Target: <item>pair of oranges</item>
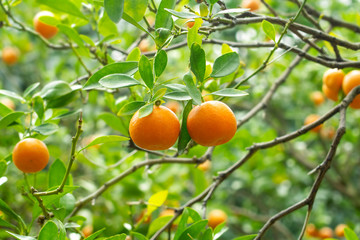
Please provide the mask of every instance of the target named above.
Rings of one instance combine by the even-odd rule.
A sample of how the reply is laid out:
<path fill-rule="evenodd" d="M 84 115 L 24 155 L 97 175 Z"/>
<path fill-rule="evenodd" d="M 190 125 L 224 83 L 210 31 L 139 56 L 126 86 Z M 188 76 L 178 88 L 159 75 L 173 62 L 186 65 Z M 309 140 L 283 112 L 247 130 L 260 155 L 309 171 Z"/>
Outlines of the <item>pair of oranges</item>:
<path fill-rule="evenodd" d="M 204 146 L 214 146 L 223 144 L 231 140 L 235 134 L 237 129 L 237 122 L 234 114 L 228 106 L 222 102 L 218 101 L 207 101 L 198 106 L 195 106 L 189 113 L 186 123 L 188 132 L 191 138 L 197 143 Z M 154 106 L 153 111 L 150 115 L 142 118 L 139 117 L 139 112 L 136 112 L 130 121 L 129 130 L 130 135 L 134 143 L 141 148 L 149 150 L 164 150 L 169 148 L 174 145 L 179 135 L 180 129 L 180 123 L 175 113 L 168 108 L 163 106 Z"/>

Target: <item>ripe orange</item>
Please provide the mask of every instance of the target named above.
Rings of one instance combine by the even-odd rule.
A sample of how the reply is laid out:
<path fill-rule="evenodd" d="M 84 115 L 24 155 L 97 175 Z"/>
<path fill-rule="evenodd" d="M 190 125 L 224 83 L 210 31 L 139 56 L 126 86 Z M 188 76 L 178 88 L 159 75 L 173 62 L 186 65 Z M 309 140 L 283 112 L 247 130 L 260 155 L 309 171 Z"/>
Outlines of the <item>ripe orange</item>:
<path fill-rule="evenodd" d="M 318 231 L 315 226 L 314 224 L 308 224 L 306 228 L 305 232 L 307 236 L 317 237 L 318 235 Z"/>
<path fill-rule="evenodd" d="M 322 93 L 323 92 L 317 91 L 315 91 L 310 94 L 310 98 L 312 101 L 316 106 L 320 105 L 325 101 L 324 96 Z"/>
<path fill-rule="evenodd" d="M 219 209 L 213 209 L 209 214 L 208 220 L 208 224 L 211 228 L 215 229 L 218 225 L 226 221 L 227 219 L 227 214 L 223 211 Z"/>
<path fill-rule="evenodd" d="M 345 228 L 348 227 L 346 224 L 340 224 L 338 225 L 337 225 L 335 229 L 335 233 L 337 237 L 344 237 L 345 234 L 344 231 Z"/>
<path fill-rule="evenodd" d="M 314 114 L 310 114 L 309 117 L 308 115 L 304 122 L 304 125 L 308 125 L 316 121 L 320 118 L 318 115 Z M 319 132 L 322 127 L 323 124 L 321 124 L 316 127 L 310 130 L 310 131 L 315 132 L 317 132 L 315 133 Z"/>
<path fill-rule="evenodd" d="M 252 11 L 255 11 L 259 9 L 260 7 L 260 1 L 258 0 L 243 0 L 241 7 L 244 8 L 249 8 L 251 12 Z"/>
<path fill-rule="evenodd" d="M 322 86 L 322 90 L 325 96 L 329 99 L 334 100 L 332 101 L 337 101 L 338 99 L 338 91 L 334 91 L 330 89 L 327 85 L 323 84 Z"/>
<path fill-rule="evenodd" d="M 330 89 L 334 92 L 338 92 L 340 89 L 345 75 L 343 71 L 340 69 L 336 69 L 336 68 L 334 69 L 328 69 L 323 75 L 323 84 L 324 84 Z"/>
<path fill-rule="evenodd" d="M 7 98 L 4 98 L 0 100 L 0 102 L 8 108 L 14 110 L 15 110 L 15 105 L 13 101 L 11 99 Z"/>
<path fill-rule="evenodd" d="M 93 226 L 91 225 L 87 225 L 81 230 L 85 238 L 89 236 L 93 233 Z"/>
<path fill-rule="evenodd" d="M 176 114 L 180 113 L 181 106 L 179 102 L 174 101 L 170 101 L 168 102 L 164 105 Z"/>
<path fill-rule="evenodd" d="M 329 238 L 331 238 L 333 235 L 333 230 L 331 228 L 327 227 L 324 227 L 320 229 L 319 232 L 318 237 L 322 239 Z"/>
<path fill-rule="evenodd" d="M 207 101 L 198 106 L 195 106 L 190 112 L 187 119 L 187 127 L 189 134 L 194 141 L 199 144 L 205 146 L 214 146 L 226 143 L 226 142 L 230 141 L 235 134 L 237 129 L 237 122 L 234 114 L 230 108 L 225 104 L 219 101 Z"/>
<path fill-rule="evenodd" d="M 48 162 L 49 158 L 49 153 L 46 145 L 41 141 L 37 139 L 31 138 L 27 138 L 17 143 L 14 149 L 12 158 L 14 163 L 17 168 L 25 173 L 33 173 L 38 172 L 45 168 Z"/>
<path fill-rule="evenodd" d="M 211 161 L 207 160 L 203 162 L 204 163 L 199 164 L 197 168 L 205 172 L 206 171 L 210 169 L 211 167 Z"/>
<path fill-rule="evenodd" d="M 148 52 L 149 50 L 149 43 L 147 39 L 145 39 L 141 41 L 138 46 L 141 52 Z"/>
<path fill-rule="evenodd" d="M 19 50 L 17 48 L 13 47 L 5 47 L 2 51 L 2 59 L 5 64 L 10 65 L 15 65 L 13 64 L 17 63 L 19 55 Z"/>
<path fill-rule="evenodd" d="M 350 72 L 344 77 L 344 79 L 342 84 L 342 88 L 345 94 L 347 95 L 351 90 L 359 85 L 360 85 L 360 70 L 354 70 Z M 360 95 L 357 95 L 354 99 L 350 105 L 350 107 L 354 108 L 355 109 L 359 109 L 360 107 Z"/>
<path fill-rule="evenodd" d="M 194 26 L 195 22 L 194 20 L 190 20 L 186 23 L 188 28 L 192 28 Z"/>
<path fill-rule="evenodd" d="M 175 211 L 172 209 L 166 209 L 162 211 L 159 215 L 159 217 L 170 216 L 174 216 L 175 215 Z"/>
<path fill-rule="evenodd" d="M 40 21 L 39 18 L 45 16 L 54 17 L 54 15 L 52 12 L 46 11 L 42 11 L 38 13 L 37 13 L 34 18 L 33 21 L 34 27 L 36 32 L 37 32 L 43 37 L 47 39 L 49 39 L 53 37 L 57 34 L 58 30 L 59 29 L 55 26 L 52 26 L 47 24 Z"/>
<path fill-rule="evenodd" d="M 169 148 L 174 145 L 178 137 L 180 130 L 180 124 L 174 112 L 172 112 L 169 108 L 162 106 L 154 106 L 153 111 L 150 115 L 139 119 L 139 110 L 135 113 L 130 122 L 129 131 L 131 138 L 136 145 L 144 149 L 151 150 L 164 150 Z"/>

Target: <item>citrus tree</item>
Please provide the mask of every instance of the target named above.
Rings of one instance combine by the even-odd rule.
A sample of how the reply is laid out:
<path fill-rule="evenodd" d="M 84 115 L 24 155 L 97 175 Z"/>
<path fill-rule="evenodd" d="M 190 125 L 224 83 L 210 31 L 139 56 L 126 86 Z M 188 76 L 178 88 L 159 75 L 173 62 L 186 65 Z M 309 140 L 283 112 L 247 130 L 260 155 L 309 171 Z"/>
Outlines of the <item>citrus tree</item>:
<path fill-rule="evenodd" d="M 243 239 L 358 239 L 355 233 L 360 231 L 359 212 L 360 97 L 359 24 L 359 1 L 244 0 L 240 2 L 233 0 L 38 0 L 34 1 L 0 0 L 0 44 L 2 60 L 0 64 L 0 239 L 40 239 L 141 239 Z"/>

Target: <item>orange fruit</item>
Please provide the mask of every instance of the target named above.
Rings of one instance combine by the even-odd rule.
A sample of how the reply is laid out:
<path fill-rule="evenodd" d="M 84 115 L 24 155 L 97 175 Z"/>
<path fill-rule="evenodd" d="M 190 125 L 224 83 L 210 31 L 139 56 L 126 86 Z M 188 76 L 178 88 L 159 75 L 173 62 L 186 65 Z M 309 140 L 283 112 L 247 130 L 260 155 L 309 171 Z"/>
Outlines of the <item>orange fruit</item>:
<path fill-rule="evenodd" d="M 342 88 L 345 94 L 347 95 L 351 90 L 359 85 L 360 85 L 360 70 L 354 70 L 350 72 L 344 77 L 344 79 L 342 84 Z M 360 95 L 357 95 L 352 102 L 351 104 L 350 102 L 350 107 L 354 108 L 355 109 L 359 109 L 360 107 Z"/>
<path fill-rule="evenodd" d="M 315 114 L 311 114 L 305 119 L 304 124 L 304 125 L 308 125 L 316 121 L 321 117 Z M 322 127 L 323 124 L 321 124 L 319 125 L 309 131 L 315 132 L 317 132 L 315 133 L 319 132 Z"/>
<path fill-rule="evenodd" d="M 335 135 L 336 132 L 334 128 L 332 127 L 327 127 L 329 128 L 325 128 L 321 129 L 321 132 L 320 133 L 322 138 L 332 140 Z"/>
<path fill-rule="evenodd" d="M 194 20 L 190 20 L 186 23 L 188 28 L 192 28 L 194 26 L 195 22 Z"/>
<path fill-rule="evenodd" d="M 340 69 L 336 69 L 336 68 L 334 69 L 328 69 L 323 75 L 323 84 L 324 84 L 330 89 L 335 92 L 338 92 L 340 89 L 345 75 L 343 71 Z"/>
<path fill-rule="evenodd" d="M 87 225 L 81 230 L 85 238 L 89 236 L 93 233 L 93 226 L 91 225 Z"/>
<path fill-rule="evenodd" d="M 226 104 L 219 101 L 207 101 L 198 106 L 195 106 L 190 112 L 187 119 L 187 129 L 192 139 L 197 143 L 204 146 L 214 146 L 226 143 L 226 142 L 230 141 L 235 134 L 237 129 L 237 122 L 234 114 L 230 108 Z"/>
<path fill-rule="evenodd" d="M 180 130 L 180 124 L 174 112 L 172 112 L 169 108 L 162 106 L 154 106 L 153 111 L 151 114 L 145 117 L 139 118 L 139 111 L 136 112 L 132 118 L 129 125 L 129 130 L 130 136 L 134 143 L 139 147 L 149 150 L 164 150 L 169 148 L 174 145 L 178 137 Z"/>
<path fill-rule="evenodd" d="M 37 139 L 31 138 L 27 138 L 17 143 L 13 150 L 13 154 L 12 158 L 14 163 L 17 168 L 25 173 L 33 173 L 38 172 L 45 168 L 48 162 L 49 158 L 49 153 L 46 145 L 41 141 Z"/>
<path fill-rule="evenodd" d="M 317 237 L 318 235 L 318 231 L 315 226 L 314 224 L 308 224 L 306 228 L 305 232 L 307 236 Z"/>
<path fill-rule="evenodd" d="M 331 228 L 327 227 L 324 227 L 320 229 L 318 235 L 319 238 L 323 239 L 327 238 L 331 238 L 333 235 L 333 230 Z"/>
<path fill-rule="evenodd" d="M 179 102 L 174 101 L 170 101 L 168 102 L 164 105 L 176 114 L 180 113 L 181 106 Z"/>
<path fill-rule="evenodd" d="M 19 50 L 17 48 L 13 47 L 5 47 L 2 51 L 2 60 L 5 64 L 10 65 L 15 65 L 13 64 L 17 63 L 19 55 Z"/>
<path fill-rule="evenodd" d="M 208 224 L 211 228 L 215 229 L 218 225 L 226 221 L 227 219 L 227 214 L 223 211 L 219 209 L 213 209 L 209 214 L 208 220 Z"/>
<path fill-rule="evenodd" d="M 145 39 L 141 41 L 138 46 L 141 52 L 148 52 L 149 50 L 149 43 L 147 39 Z"/>
<path fill-rule="evenodd" d="M 322 85 L 322 90 L 325 96 L 329 99 L 334 100 L 332 101 L 337 101 L 338 99 L 338 91 L 334 91 L 331 89 L 325 84 Z"/>
<path fill-rule="evenodd" d="M 349 226 L 345 225 L 347 224 L 340 224 L 336 226 L 335 231 L 335 235 L 338 237 L 343 237 L 345 236 L 344 229 Z"/>
<path fill-rule="evenodd" d="M 49 25 L 40 21 L 39 18 L 45 16 L 54 17 L 54 15 L 52 12 L 46 11 L 42 11 L 38 13 L 37 13 L 34 18 L 33 21 L 34 27 L 36 32 L 37 32 L 43 37 L 46 39 L 49 39 L 53 37 L 57 34 L 58 30 L 59 29 L 55 26 Z"/>
<path fill-rule="evenodd" d="M 4 98 L 0 100 L 0 102 L 8 108 L 14 110 L 15 110 L 15 105 L 13 101 L 11 99 L 7 98 Z"/>
<path fill-rule="evenodd" d="M 197 168 L 205 172 L 206 171 L 210 169 L 211 167 L 211 161 L 207 160 L 203 162 L 204 163 L 199 164 Z"/>
<path fill-rule="evenodd" d="M 209 94 L 210 93 L 204 90 L 202 92 L 203 98 L 205 102 L 209 101 L 214 100 L 213 96 Z M 210 95 L 207 95 L 208 94 Z"/>
<path fill-rule="evenodd" d="M 310 98 L 312 101 L 316 106 L 320 105 L 325 101 L 324 96 L 322 93 L 323 92 L 317 91 L 315 91 L 310 94 Z"/>
<path fill-rule="evenodd" d="M 255 11 L 259 9 L 260 7 L 260 1 L 258 0 L 243 0 L 241 7 L 244 8 L 249 8 L 251 12 L 252 11 Z"/>
<path fill-rule="evenodd" d="M 174 209 L 166 209 L 162 211 L 159 215 L 159 217 L 170 216 L 174 216 L 175 214 L 175 213 Z"/>

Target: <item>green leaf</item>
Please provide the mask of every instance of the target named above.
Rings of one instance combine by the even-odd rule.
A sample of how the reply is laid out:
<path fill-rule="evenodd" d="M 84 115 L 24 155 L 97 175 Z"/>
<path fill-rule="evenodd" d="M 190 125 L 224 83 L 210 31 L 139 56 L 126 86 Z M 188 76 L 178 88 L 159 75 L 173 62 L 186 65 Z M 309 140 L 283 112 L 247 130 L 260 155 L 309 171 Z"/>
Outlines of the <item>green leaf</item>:
<path fill-rule="evenodd" d="M 224 227 L 226 223 L 227 222 L 222 222 L 222 223 L 216 226 L 214 230 L 214 240 L 218 239 L 229 229 L 226 227 Z"/>
<path fill-rule="evenodd" d="M 20 230 L 14 225 L 6 221 L 2 218 L 0 216 L 0 227 L 3 227 L 8 228 L 18 231 Z"/>
<path fill-rule="evenodd" d="M 133 49 L 129 54 L 126 59 L 126 61 L 139 61 L 141 56 L 141 52 L 139 48 L 140 47 L 137 47 Z"/>
<path fill-rule="evenodd" d="M 141 57 L 139 63 L 139 72 L 142 78 L 145 83 L 149 88 L 150 89 L 152 89 L 154 85 L 154 78 L 152 70 L 152 66 L 149 59 L 144 55 L 142 56 Z"/>
<path fill-rule="evenodd" d="M 7 169 L 7 162 L 4 160 L 0 160 L 0 177 L 2 177 L 5 173 Z"/>
<path fill-rule="evenodd" d="M 197 237 L 200 233 L 206 226 L 208 222 L 208 220 L 201 220 L 193 224 L 187 228 L 186 229 L 181 235 L 179 239 L 184 240 L 192 240 L 197 238 Z"/>
<path fill-rule="evenodd" d="M 59 25 L 58 26 L 59 30 L 65 34 L 68 38 L 74 42 L 80 47 L 84 49 L 86 49 L 83 41 L 78 32 L 74 29 L 65 25 L 61 24 Z"/>
<path fill-rule="evenodd" d="M 40 96 L 36 96 L 33 100 L 33 105 L 34 103 L 33 107 L 35 112 L 40 120 L 42 121 L 44 116 L 45 109 L 43 100 Z"/>
<path fill-rule="evenodd" d="M 191 71 L 193 72 L 196 77 L 198 81 L 202 82 L 203 81 L 206 69 L 206 65 L 205 52 L 198 43 L 193 43 L 191 47 L 191 51 L 190 60 Z"/>
<path fill-rule="evenodd" d="M 38 133 L 42 135 L 51 135 L 56 132 L 59 128 L 57 124 L 49 123 L 45 123 L 38 126 L 31 130 Z"/>
<path fill-rule="evenodd" d="M 113 114 L 109 113 L 103 113 L 99 115 L 99 119 L 100 119 L 104 120 L 106 124 L 115 130 L 118 131 L 125 136 L 128 136 L 128 126 L 118 117 Z"/>
<path fill-rule="evenodd" d="M 154 65 L 155 75 L 158 77 L 162 74 L 166 67 L 168 59 L 167 57 L 167 53 L 163 50 L 161 50 L 157 52 L 155 57 L 154 60 Z"/>
<path fill-rule="evenodd" d="M 60 199 L 59 204 L 60 208 L 64 208 L 66 211 L 66 213 L 71 213 L 75 207 L 76 203 L 76 199 L 75 198 L 71 193 L 67 193 L 61 198 Z"/>
<path fill-rule="evenodd" d="M 182 124 L 179 136 L 178 145 L 178 152 L 180 156 L 184 151 L 187 146 L 187 145 L 191 139 L 187 129 L 187 119 L 188 115 L 192 108 L 192 101 L 189 101 L 186 105 L 183 111 L 182 122 Z"/>
<path fill-rule="evenodd" d="M 85 35 L 81 34 L 79 34 L 80 38 L 85 42 L 91 46 L 93 47 L 97 47 L 96 46 L 92 39 L 89 37 Z"/>
<path fill-rule="evenodd" d="M 263 20 L 262 23 L 262 28 L 266 35 L 275 42 L 275 29 L 272 23 L 269 22 L 265 20 Z"/>
<path fill-rule="evenodd" d="M 66 94 L 56 98 L 52 99 L 50 99 L 47 103 L 46 109 L 47 108 L 58 108 L 62 107 L 66 105 L 75 99 L 76 93 L 79 90 L 74 90 Z"/>
<path fill-rule="evenodd" d="M 107 65 L 92 75 L 89 79 L 85 84 L 83 90 L 88 90 L 96 88 L 102 86 L 99 84 L 99 80 L 104 77 L 111 74 L 120 73 L 131 75 L 135 73 L 137 70 L 138 63 L 136 62 L 117 62 L 119 63 L 115 63 Z"/>
<path fill-rule="evenodd" d="M 111 20 L 106 12 L 105 11 L 99 20 L 98 26 L 99 32 L 99 33 L 106 38 L 109 37 L 114 37 L 118 35 L 118 30 L 116 24 L 112 21 Z"/>
<path fill-rule="evenodd" d="M 191 73 L 189 73 L 184 75 L 183 80 L 185 82 L 187 90 L 189 94 L 193 100 L 196 105 L 200 105 L 202 102 L 202 98 L 201 94 L 199 90 L 196 86 L 192 77 Z"/>
<path fill-rule="evenodd" d="M 8 114 L 7 115 L 0 119 L 0 129 L 4 128 L 8 126 L 26 113 L 23 112 L 12 112 Z"/>
<path fill-rule="evenodd" d="M 189 215 L 192 219 L 194 222 L 198 222 L 198 221 L 202 220 L 202 218 L 199 214 L 198 212 L 191 208 L 188 208 L 189 214 Z"/>
<path fill-rule="evenodd" d="M 6 232 L 14 237 L 19 240 L 36 240 L 35 238 L 28 236 L 24 236 L 20 235 L 7 231 Z"/>
<path fill-rule="evenodd" d="M 248 93 L 237 89 L 229 88 L 225 88 L 215 92 L 210 93 L 212 94 L 212 95 L 228 97 L 239 97 L 248 95 Z"/>
<path fill-rule="evenodd" d="M 72 92 L 72 90 L 70 86 L 67 82 L 62 81 L 58 80 L 60 81 L 53 81 L 44 86 L 44 87 L 40 93 L 40 95 L 43 99 L 48 100 L 54 99 Z"/>
<path fill-rule="evenodd" d="M 193 13 L 189 12 L 179 12 L 171 9 L 165 8 L 164 10 L 179 18 L 185 19 L 200 18 L 201 18 L 201 17 Z"/>
<path fill-rule="evenodd" d="M 52 221 L 48 221 L 41 229 L 39 235 L 38 240 L 57 240 L 58 238 L 58 229 L 56 224 Z"/>
<path fill-rule="evenodd" d="M 107 143 L 112 142 L 118 142 L 127 141 L 130 139 L 128 138 L 123 136 L 113 135 L 107 135 L 109 136 L 104 136 L 98 137 L 96 138 L 92 141 L 86 146 L 79 151 L 79 152 L 85 149 L 95 145 Z"/>
<path fill-rule="evenodd" d="M 118 23 L 122 17 L 122 16 L 124 9 L 124 0 L 104 0 L 104 7 L 109 17 L 114 23 Z"/>
<path fill-rule="evenodd" d="M 148 4 L 148 0 L 125 0 L 124 7 L 124 11 L 136 21 L 138 22 L 142 20 L 142 19 L 145 14 Z"/>
<path fill-rule="evenodd" d="M 135 236 L 135 239 L 140 240 L 147 240 L 149 239 L 140 233 L 136 232 L 131 232 L 131 234 L 134 238 Z"/>
<path fill-rule="evenodd" d="M 104 239 L 107 240 L 126 240 L 127 235 L 124 233 L 120 234 Z"/>
<path fill-rule="evenodd" d="M 68 117 L 75 115 L 83 110 L 79 109 L 78 110 L 70 111 L 63 113 L 52 118 L 52 119 L 57 120 L 55 119 L 60 119 Z"/>
<path fill-rule="evenodd" d="M 135 20 L 130 16 L 124 12 L 122 18 L 126 21 L 130 23 L 139 29 L 143 31 L 149 35 L 152 39 L 155 39 L 154 36 L 143 27 L 139 24 L 138 24 L 136 20 Z"/>
<path fill-rule="evenodd" d="M 203 35 L 199 35 L 198 32 L 198 31 L 201 26 L 203 22 L 204 21 L 200 18 L 196 18 L 195 21 L 194 26 L 188 30 L 187 39 L 187 43 L 189 48 L 191 49 L 193 43 L 196 43 L 200 45 L 201 47 Z"/>
<path fill-rule="evenodd" d="M 89 236 L 90 237 L 85 238 L 85 240 L 93 240 L 98 237 L 101 233 L 105 231 L 105 228 L 102 229 L 96 232 Z"/>
<path fill-rule="evenodd" d="M 127 75 L 123 74 L 110 74 L 100 79 L 99 82 L 103 87 L 110 88 L 110 89 L 117 88 L 124 88 L 133 86 L 142 84 L 135 79 Z"/>
<path fill-rule="evenodd" d="M 9 108 L 0 102 L 0 116 L 6 116 L 8 114 L 13 112 L 13 110 Z"/>
<path fill-rule="evenodd" d="M 216 59 L 213 66 L 213 70 L 210 76 L 214 78 L 217 78 L 226 76 L 236 71 L 238 68 L 240 64 L 239 55 L 235 52 L 232 52 L 224 54 Z"/>
<path fill-rule="evenodd" d="M 155 194 L 152 195 L 148 201 L 147 210 L 147 214 L 149 215 L 159 207 L 163 205 L 163 204 L 167 198 L 168 194 L 168 191 L 166 190 L 155 193 Z"/>
<path fill-rule="evenodd" d="M 207 228 L 204 233 L 202 237 L 202 240 L 213 240 L 213 236 L 211 228 Z"/>
<path fill-rule="evenodd" d="M 221 54 L 225 54 L 228 53 L 233 52 L 233 51 L 229 45 L 225 43 L 223 43 L 222 46 L 221 50 Z"/>
<path fill-rule="evenodd" d="M 181 92 L 186 92 L 187 90 L 185 85 L 181 84 L 173 83 L 175 84 L 167 84 L 166 87 L 174 91 Z"/>
<path fill-rule="evenodd" d="M 167 11 L 164 9 L 172 9 L 175 7 L 176 1 L 177 0 L 162 0 L 158 8 L 158 11 L 156 15 L 155 24 L 155 29 L 161 28 L 165 28 L 171 30 L 173 26 L 173 22 L 171 14 Z"/>
<path fill-rule="evenodd" d="M 166 94 L 167 88 L 162 88 L 160 89 L 155 93 L 153 97 L 153 101 L 157 100 L 161 98 Z"/>
<path fill-rule="evenodd" d="M 23 94 L 23 98 L 31 97 L 34 93 L 34 92 L 38 87 L 40 84 L 40 82 L 39 82 L 32 84 L 28 87 L 26 89 Z"/>
<path fill-rule="evenodd" d="M 347 227 L 344 229 L 345 236 L 347 240 L 359 240 L 359 239 L 356 234 L 353 230 Z"/>
<path fill-rule="evenodd" d="M 143 106 L 145 105 L 145 102 L 141 101 L 135 101 L 127 104 L 122 107 L 117 114 L 118 116 L 125 115 L 130 115 L 134 113 L 138 110 Z"/>
<path fill-rule="evenodd" d="M 65 175 L 66 170 L 66 166 L 65 165 L 60 159 L 56 159 L 50 167 L 49 169 L 48 178 L 48 187 L 49 189 L 60 185 Z M 68 180 L 67 181 L 68 183 Z"/>
<path fill-rule="evenodd" d="M 149 237 L 153 235 L 155 233 L 165 225 L 169 222 L 168 221 L 174 216 L 164 216 L 159 218 L 158 218 L 151 222 L 151 223 L 148 230 L 147 237 Z"/>
<path fill-rule="evenodd" d="M 0 89 L 0 95 L 3 95 L 13 99 L 19 100 L 23 102 L 27 101 L 19 95 L 13 92 L 5 90 Z"/>
<path fill-rule="evenodd" d="M 205 176 L 205 173 L 199 169 L 195 168 L 193 168 L 193 181 L 195 188 L 195 195 L 197 195 L 204 191 L 208 185 L 207 180 Z"/>
<path fill-rule="evenodd" d="M 177 92 L 171 92 L 164 95 L 164 98 L 178 101 L 187 101 L 192 99 L 188 93 L 186 92 L 181 92 L 175 91 Z"/>
<path fill-rule="evenodd" d="M 142 118 L 147 116 L 151 114 L 153 110 L 154 105 L 151 103 L 152 104 L 148 104 L 144 106 L 139 109 L 139 118 Z"/>
<path fill-rule="evenodd" d="M 18 222 L 20 226 L 21 232 L 22 232 L 26 229 L 26 225 L 22 218 L 16 213 L 0 198 L 0 210 L 6 215 L 10 218 L 11 218 Z"/>
<path fill-rule="evenodd" d="M 258 235 L 256 234 L 251 234 L 253 235 L 248 235 L 235 238 L 232 240 L 252 240 Z"/>
<path fill-rule="evenodd" d="M 61 5 L 59 2 L 52 0 L 37 0 L 37 3 L 45 5 L 55 10 L 62 12 L 87 20 L 86 18 L 78 8 L 78 7 L 69 0 L 61 0 Z"/>
<path fill-rule="evenodd" d="M 188 208 L 185 208 L 182 214 L 178 225 L 177 230 L 174 237 L 174 240 L 178 240 L 180 236 L 184 231 L 186 229 L 189 216 Z"/>
<path fill-rule="evenodd" d="M 200 16 L 205 17 L 207 17 L 209 13 L 209 10 L 207 5 L 203 2 L 202 2 L 199 7 L 200 11 Z"/>
<path fill-rule="evenodd" d="M 211 5 L 213 5 L 219 1 L 220 0 L 209 0 Z"/>
<path fill-rule="evenodd" d="M 212 16 L 214 18 L 216 16 L 226 14 L 240 14 L 244 12 L 247 12 L 248 10 L 249 9 L 239 8 L 235 8 L 233 9 L 229 9 L 223 10 L 218 12 Z"/>

